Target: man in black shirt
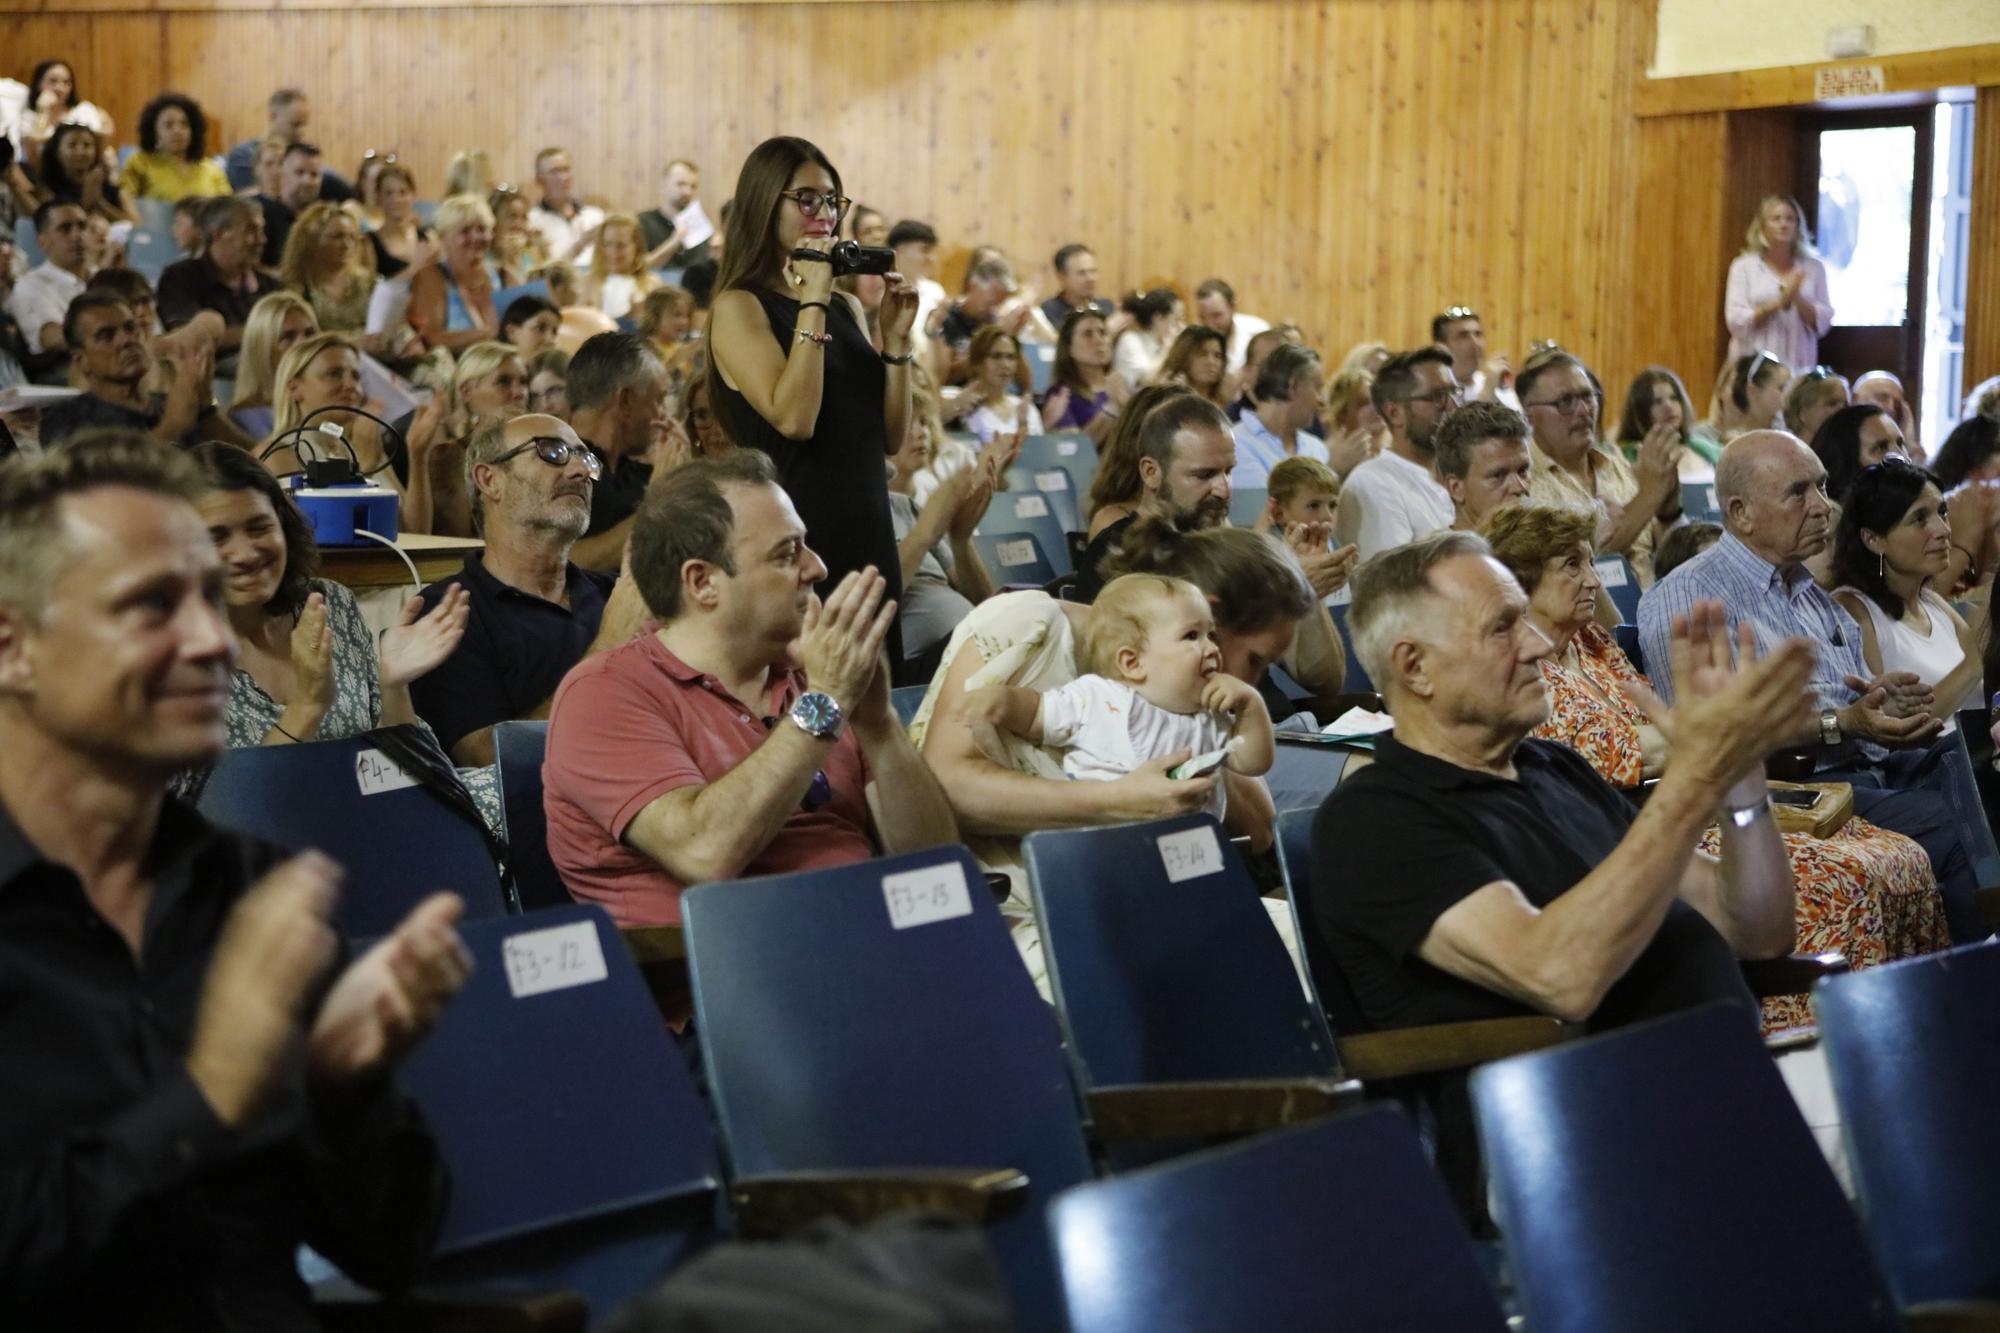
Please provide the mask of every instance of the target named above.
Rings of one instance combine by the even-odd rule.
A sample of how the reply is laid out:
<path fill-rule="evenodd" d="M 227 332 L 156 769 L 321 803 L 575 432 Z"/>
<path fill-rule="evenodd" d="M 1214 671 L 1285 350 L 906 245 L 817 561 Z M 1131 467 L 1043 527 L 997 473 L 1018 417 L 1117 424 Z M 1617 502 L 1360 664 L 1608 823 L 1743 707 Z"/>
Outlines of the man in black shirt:
<path fill-rule="evenodd" d="M 255 444 L 219 408 L 212 389 L 213 352 L 193 330 L 182 336 L 196 340 L 176 361 L 174 380 L 168 393 L 148 393 L 143 385 L 155 366 L 144 328 L 124 301 L 108 291 L 91 290 L 72 301 L 64 319 L 64 338 L 74 350 L 75 367 L 82 375 L 85 392 L 50 406 L 42 415 L 41 443 L 51 447 L 89 429 L 114 428 L 141 432 L 158 441 L 186 446 L 212 439 L 250 448 Z"/>
<path fill-rule="evenodd" d="M 255 200 L 235 195 L 210 201 L 201 213 L 205 245 L 202 254 L 167 265 L 157 285 L 158 309 L 163 325 L 172 331 L 196 318 L 203 311 L 212 311 L 220 318 L 222 329 L 216 340 L 218 351 L 232 354 L 240 344 L 244 324 L 257 301 L 283 284 L 256 268 L 265 247 L 264 214 Z"/>
<path fill-rule="evenodd" d="M 690 245 L 677 219 L 697 200 L 700 186 L 699 168 L 689 160 L 677 158 L 669 162 L 663 171 L 659 208 L 643 211 L 638 217 L 648 254 L 647 267 L 685 268 L 710 257 L 713 233 Z"/>
<path fill-rule="evenodd" d="M 1097 296 L 1097 265 L 1094 255 L 1085 245 L 1071 243 L 1058 248 L 1051 264 L 1061 286 L 1058 293 L 1042 303 L 1040 310 L 1053 334 L 1059 334 L 1065 321 L 1074 313 L 1092 311 L 1109 319 L 1116 310 L 1110 301 Z"/>
<path fill-rule="evenodd" d="M 1549 646 L 1525 617 L 1527 597 L 1476 535 L 1450 532 L 1385 552 L 1360 571 L 1350 620 L 1355 646 L 1396 720 L 1373 765 L 1339 785 L 1314 825 L 1314 924 L 1353 992 L 1367 1027 L 1384 1028 L 1540 1013 L 1607 1028 L 1721 998 L 1752 1004 L 1735 959 L 1784 954 L 1795 940 L 1793 881 L 1766 792 L 1762 762 L 1810 712 L 1811 644 L 1790 639 L 1760 661 L 1747 637 L 1734 661 L 1719 605 L 1704 602 L 1677 627 L 1673 665 L 1680 703 L 1670 718 L 1649 694 L 1645 704 L 1674 740 L 1673 763 L 1638 815 L 1572 751 L 1526 738 L 1549 712 L 1539 663 Z M 1696 850 L 1711 821 L 1723 829 L 1720 860 Z"/>
<path fill-rule="evenodd" d="M 426 607 L 434 606 L 455 583 L 471 595 L 472 613 L 464 639 L 440 666 L 411 684 L 414 707 L 459 763 L 475 766 L 494 762 L 493 726 L 501 721 L 546 718 L 556 689 L 569 669 L 585 657 L 632 638 L 647 614 L 631 583 L 569 563 L 571 549 L 589 524 L 595 459 L 567 424 L 552 416 L 533 414 L 483 426 L 468 443 L 463 467 L 474 496 L 473 523 L 486 545 L 458 574 L 423 590 Z"/>
<path fill-rule="evenodd" d="M 275 270 L 280 266 L 288 237 L 300 214 L 320 198 L 324 172 L 320 150 L 314 143 L 292 142 L 282 156 L 279 180 L 280 196 L 273 198 L 260 193 L 255 197 L 264 215 L 265 238 L 261 257 L 264 267 Z"/>
<path fill-rule="evenodd" d="M 641 459 L 650 454 L 658 430 L 669 379 L 657 352 L 646 338 L 636 333 L 605 332 L 586 340 L 572 359 L 566 382 L 571 424 L 579 438 L 598 455 L 602 469 L 591 490 L 588 535 L 576 542 L 570 558 L 585 568 L 607 573 L 619 569 L 634 517 L 656 471 Z"/>
<path fill-rule="evenodd" d="M 170 775 L 218 756 L 235 645 L 222 612 L 219 557 L 192 503 L 203 487 L 189 460 L 138 435 L 109 433 L 0 468 L 0 991 L 0 1326 L 25 1329 L 306 1330 L 316 1326 L 294 1255 L 306 1240 L 362 1283 L 394 1288 L 415 1276 L 442 1214 L 444 1180 L 433 1146 L 392 1075 L 464 980 L 469 961 L 453 927 L 462 906 L 440 893 L 355 963 L 335 972 L 340 943 L 328 924 L 339 869 L 315 853 L 294 858 L 216 827 L 165 794 Z"/>
<path fill-rule="evenodd" d="M 1147 514 L 1167 518 L 1186 531 L 1221 526 L 1228 521 L 1231 492 L 1229 476 L 1235 465 L 1235 443 L 1226 419 L 1216 407 L 1191 392 L 1174 395 L 1149 408 L 1143 403 L 1126 410 L 1146 413 L 1143 421 L 1127 423 L 1139 432 L 1139 494 L 1128 501 L 1136 512 L 1105 527 L 1089 542 L 1077 567 L 1076 600 L 1092 603 L 1106 580 L 1100 566 L 1138 518 Z"/>

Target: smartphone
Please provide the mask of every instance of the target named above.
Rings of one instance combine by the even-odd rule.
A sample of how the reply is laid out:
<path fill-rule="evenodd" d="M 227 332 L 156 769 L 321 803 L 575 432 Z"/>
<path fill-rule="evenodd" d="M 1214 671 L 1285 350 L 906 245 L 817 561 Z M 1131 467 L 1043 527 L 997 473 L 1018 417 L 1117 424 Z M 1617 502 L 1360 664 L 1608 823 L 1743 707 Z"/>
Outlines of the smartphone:
<path fill-rule="evenodd" d="M 1770 792 L 1770 797 L 1776 804 L 1799 808 L 1811 808 L 1819 803 L 1823 793 L 1813 790 L 1776 789 Z"/>
<path fill-rule="evenodd" d="M 1168 776 L 1175 780 L 1187 780 L 1201 777 L 1214 772 L 1222 767 L 1228 755 L 1228 748 L 1224 748 L 1196 756 L 1168 771 Z"/>

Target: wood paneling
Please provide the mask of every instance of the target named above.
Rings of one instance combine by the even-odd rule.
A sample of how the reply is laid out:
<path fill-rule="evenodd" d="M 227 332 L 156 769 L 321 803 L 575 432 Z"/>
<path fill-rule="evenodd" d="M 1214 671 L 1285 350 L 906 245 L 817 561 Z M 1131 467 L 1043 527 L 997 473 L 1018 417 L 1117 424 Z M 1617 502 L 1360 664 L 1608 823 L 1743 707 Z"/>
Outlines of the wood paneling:
<path fill-rule="evenodd" d="M 2000 371 L 2000 87 L 1979 88 L 1974 109 L 1973 149 L 1968 246 L 1969 256 L 1964 338 L 1964 385 L 1968 387 Z"/>
<path fill-rule="evenodd" d="M 8 44 L 22 59 L 60 52 L 75 60 L 82 88 L 129 132 L 140 105 L 161 86 L 194 91 L 235 139 L 259 129 L 267 89 L 294 82 L 315 93 L 315 136 L 344 169 L 367 147 L 396 148 L 433 192 L 454 149 L 487 146 L 509 179 L 525 178 L 535 147 L 568 144 L 585 192 L 644 208 L 667 157 L 688 154 L 704 165 L 709 200 L 726 198 L 742 154 L 773 132 L 815 138 L 841 167 L 849 193 L 891 214 L 928 217 L 951 244 L 998 243 L 1046 287 L 1046 257 L 1071 238 L 1094 245 L 1107 288 L 1170 278 L 1187 291 L 1210 274 L 1229 278 L 1247 311 L 1296 321 L 1335 359 L 1364 338 L 1408 347 L 1427 337 L 1429 315 L 1455 302 L 1479 306 L 1496 350 L 1554 337 L 1590 359 L 1614 393 L 1639 365 L 1665 360 L 1697 386 L 1712 375 L 1721 285 L 1723 138 L 1721 117 L 1679 117 L 1642 128 L 1633 108 L 1653 39 L 1652 4 L 1639 0 L 943 0 L 928 3 L 547 5 L 539 7 L 260 7 L 167 15 L 135 0 L 124 12 L 66 11 L 11 20 Z"/>
<path fill-rule="evenodd" d="M 1816 72 L 1823 68 L 1882 66 L 1886 93 L 1927 93 L 1943 87 L 2000 84 L 2000 44 L 1985 44 L 1932 51 L 1867 57 L 1861 59 L 1755 69 L 1725 73 L 1642 80 L 1635 97 L 1637 115 L 1650 116 L 1804 105 L 1814 102 Z"/>

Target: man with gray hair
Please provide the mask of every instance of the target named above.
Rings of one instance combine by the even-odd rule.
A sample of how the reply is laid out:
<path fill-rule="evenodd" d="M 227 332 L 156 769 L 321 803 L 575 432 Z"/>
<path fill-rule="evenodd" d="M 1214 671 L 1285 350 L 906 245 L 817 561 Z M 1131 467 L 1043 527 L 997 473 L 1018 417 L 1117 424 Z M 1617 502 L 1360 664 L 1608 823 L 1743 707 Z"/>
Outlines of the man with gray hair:
<path fill-rule="evenodd" d="M 1450 531 L 1384 553 L 1358 573 L 1350 618 L 1356 649 L 1394 717 L 1394 732 L 1379 738 L 1375 762 L 1333 791 L 1314 822 L 1314 923 L 1372 1029 L 1544 1014 L 1605 1029 L 1720 998 L 1739 1002 L 1753 1025 L 1758 1015 L 1736 960 L 1786 954 L 1795 940 L 1793 881 L 1766 792 L 1763 758 L 1810 717 L 1811 644 L 1799 638 L 1779 641 L 1760 657 L 1746 635 L 1735 655 L 1719 605 L 1698 603 L 1673 626 L 1670 655 L 1680 703 L 1671 716 L 1648 695 L 1648 711 L 1676 738 L 1674 761 L 1642 810 L 1634 809 L 1570 749 L 1528 737 L 1550 711 L 1539 662 L 1550 646 L 1527 618 L 1527 596 L 1478 536 Z M 1697 849 L 1705 828 L 1721 823 L 1720 859 Z"/>
<path fill-rule="evenodd" d="M 986 324 L 1000 322 L 1019 340 L 1036 309 L 1031 302 L 1009 301 L 1019 287 L 1012 267 L 1005 255 L 988 247 L 975 257 L 966 270 L 961 298 L 945 312 L 935 335 L 939 358 L 946 362 L 940 369 L 940 382 L 949 385 L 960 383 L 969 376 L 969 352 L 973 335 Z"/>
<path fill-rule="evenodd" d="M 255 200 L 241 195 L 212 200 L 203 208 L 202 225 L 205 241 L 202 253 L 166 266 L 157 285 L 157 308 L 164 327 L 171 331 L 191 321 L 206 309 L 220 317 L 222 328 L 216 342 L 218 352 L 233 352 L 240 344 L 243 328 L 254 305 L 265 295 L 282 287 L 282 283 L 257 268 L 266 241 L 263 211 Z"/>
<path fill-rule="evenodd" d="M 598 458 L 601 466 L 590 497 L 589 535 L 578 542 L 572 556 L 583 567 L 608 572 L 619 568 L 634 516 L 654 477 L 655 468 L 640 460 L 650 452 L 663 421 L 669 379 L 658 353 L 644 335 L 622 332 L 602 332 L 585 341 L 571 360 L 565 385 L 574 432 Z"/>
<path fill-rule="evenodd" d="M 411 685 L 412 704 L 459 764 L 473 767 L 494 762 L 493 727 L 501 721 L 547 718 L 557 685 L 578 661 L 631 639 L 645 615 L 630 581 L 571 564 L 571 550 L 589 526 L 593 486 L 602 464 L 567 424 L 552 416 L 532 414 L 484 425 L 470 438 L 463 465 L 474 527 L 486 541 L 457 574 L 422 590 L 426 610 L 436 605 L 454 584 L 466 587 L 473 609 L 467 633 L 446 661 Z"/>

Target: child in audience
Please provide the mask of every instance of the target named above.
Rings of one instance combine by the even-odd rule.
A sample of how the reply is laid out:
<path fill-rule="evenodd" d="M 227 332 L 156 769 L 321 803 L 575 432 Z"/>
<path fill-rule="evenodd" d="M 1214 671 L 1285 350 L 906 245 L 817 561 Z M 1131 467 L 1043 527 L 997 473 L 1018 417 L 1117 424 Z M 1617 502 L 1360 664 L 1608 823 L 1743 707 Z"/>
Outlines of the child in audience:
<path fill-rule="evenodd" d="M 1339 478 L 1328 465 L 1314 458 L 1299 456 L 1281 460 L 1268 475 L 1265 525 L 1282 534 L 1299 524 L 1322 524 L 1330 526 L 1333 521 L 1340 488 Z"/>
<path fill-rule="evenodd" d="M 1128 574 L 1110 581 L 1093 604 L 1081 639 L 1079 661 L 1088 673 L 1047 692 L 997 685 L 967 692 L 968 718 L 1042 744 L 1064 748 L 1063 769 L 1071 779 L 1108 781 L 1126 775 L 1146 763 L 1186 751 L 1197 760 L 1221 750 L 1228 770 L 1255 777 L 1269 770 L 1274 758 L 1273 728 L 1267 711 L 1255 687 L 1221 671 L 1210 606 L 1200 590 L 1187 581 L 1150 574 Z M 1206 809 L 1220 821 L 1225 811 L 1224 783 L 1216 782 Z"/>

